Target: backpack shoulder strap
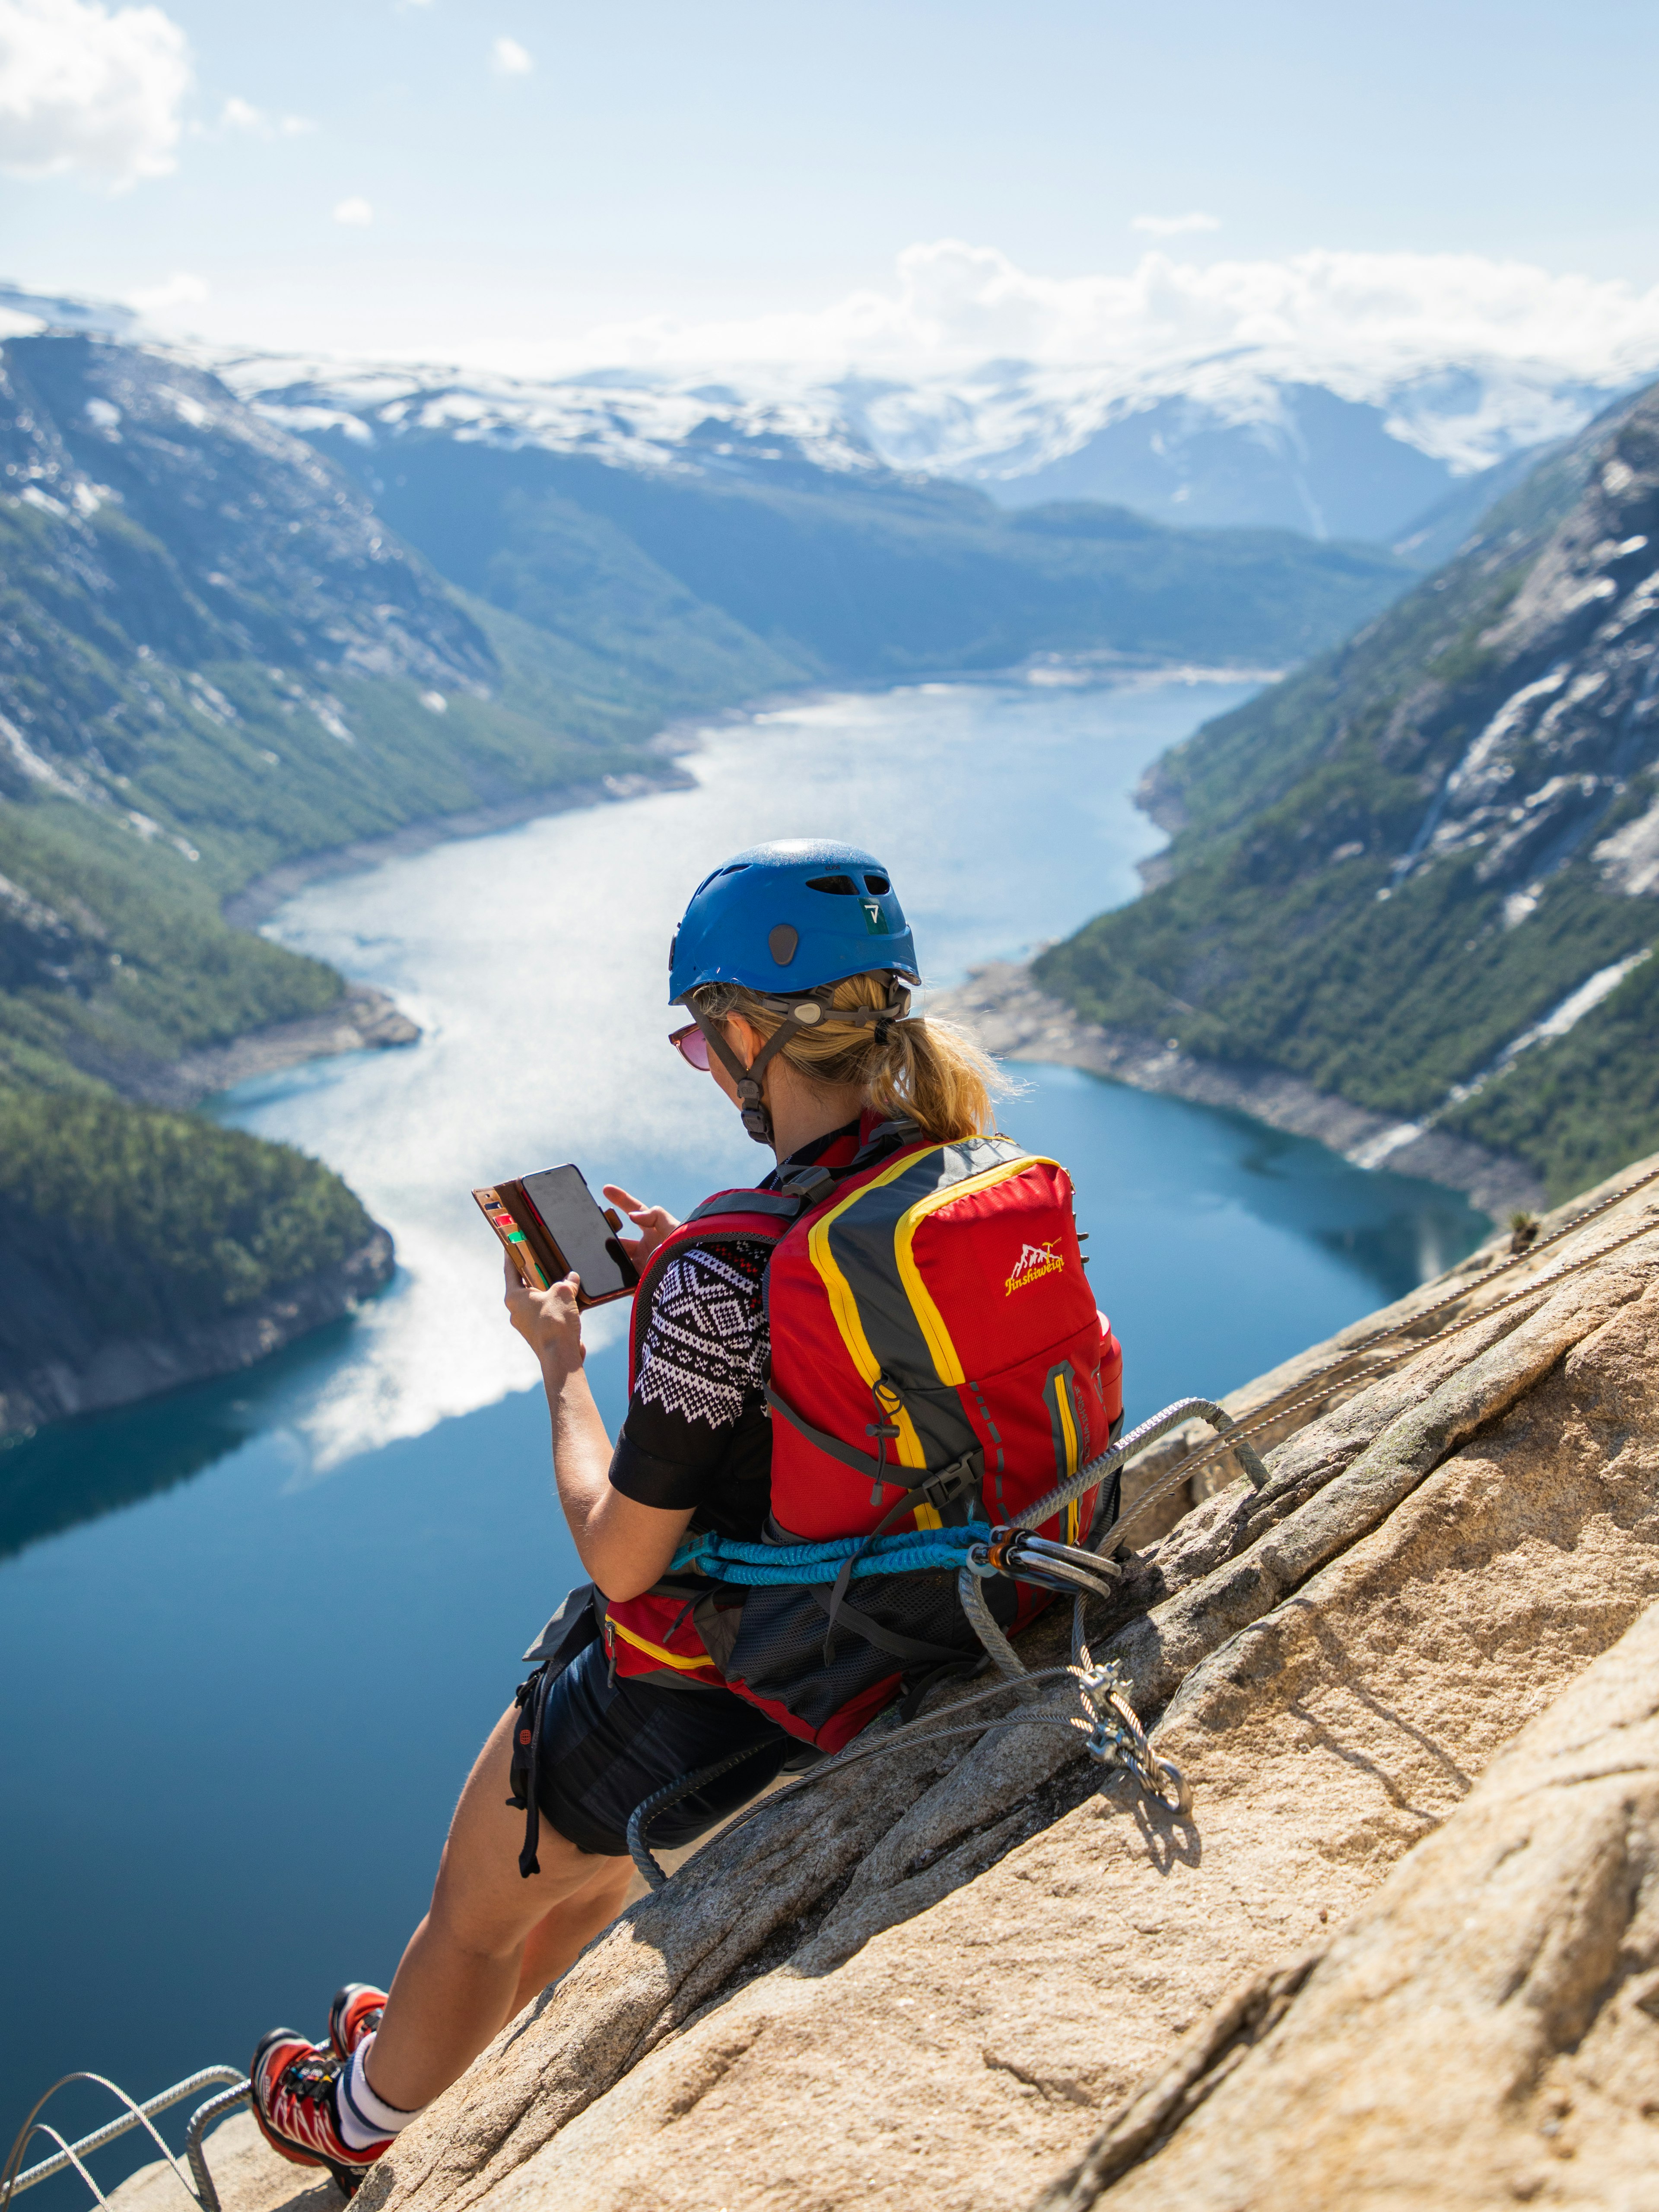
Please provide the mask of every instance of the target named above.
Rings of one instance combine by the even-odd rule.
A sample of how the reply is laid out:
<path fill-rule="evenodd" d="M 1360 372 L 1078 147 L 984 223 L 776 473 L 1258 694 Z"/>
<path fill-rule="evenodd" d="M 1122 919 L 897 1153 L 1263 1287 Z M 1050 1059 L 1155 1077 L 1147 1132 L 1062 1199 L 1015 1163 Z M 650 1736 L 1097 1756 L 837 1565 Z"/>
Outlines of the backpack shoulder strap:
<path fill-rule="evenodd" d="M 792 1188 L 781 1190 L 748 1189 L 718 1193 L 701 1202 L 687 1217 L 682 1226 L 720 1215 L 757 1215 L 776 1218 L 792 1223 L 804 1208 L 804 1197 Z"/>
<path fill-rule="evenodd" d="M 645 1267 L 635 1286 L 629 1330 L 629 1389 L 632 1395 L 645 1322 L 661 1278 L 680 1253 L 692 1249 L 737 1243 L 764 1243 L 774 1248 L 793 1224 L 799 1207 L 793 1199 L 780 1204 L 781 1194 L 747 1189 L 717 1194 L 702 1203 L 659 1243 Z"/>

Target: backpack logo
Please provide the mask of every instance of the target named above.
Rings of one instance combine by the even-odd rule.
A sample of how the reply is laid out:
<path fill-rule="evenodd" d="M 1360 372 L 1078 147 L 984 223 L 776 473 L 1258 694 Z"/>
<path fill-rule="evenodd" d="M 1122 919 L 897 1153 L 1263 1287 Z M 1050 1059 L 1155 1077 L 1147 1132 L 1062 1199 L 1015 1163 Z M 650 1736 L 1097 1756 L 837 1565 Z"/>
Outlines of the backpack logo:
<path fill-rule="evenodd" d="M 1024 1243 L 1006 1280 L 1005 1295 L 1009 1295 L 1046 1275 L 1063 1270 L 1064 1260 L 1055 1249 L 1059 1240 L 1055 1239 L 1041 1245 Z"/>

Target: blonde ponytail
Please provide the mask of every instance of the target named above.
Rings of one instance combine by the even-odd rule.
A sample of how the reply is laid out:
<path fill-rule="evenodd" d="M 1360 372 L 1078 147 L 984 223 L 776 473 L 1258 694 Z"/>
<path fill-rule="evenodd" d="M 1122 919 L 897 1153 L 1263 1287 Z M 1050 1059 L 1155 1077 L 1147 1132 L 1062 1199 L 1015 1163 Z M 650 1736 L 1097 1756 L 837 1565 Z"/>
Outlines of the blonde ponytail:
<path fill-rule="evenodd" d="M 813 1028 L 799 1030 L 781 1047 L 778 1055 L 815 1083 L 857 1087 L 869 1106 L 887 1118 L 908 1118 L 933 1142 L 950 1142 L 991 1131 L 994 1124 L 993 1101 L 1014 1088 L 979 1047 L 954 1024 L 918 1015 L 897 1016 L 881 1028 L 835 1021 L 835 1009 L 883 1009 L 888 1003 L 890 975 L 884 969 L 852 976 L 832 988 L 824 1019 Z M 690 994 L 693 1012 L 713 1020 L 739 1014 L 766 1038 L 772 1036 L 781 1019 L 763 998 L 743 986 L 710 983 Z"/>

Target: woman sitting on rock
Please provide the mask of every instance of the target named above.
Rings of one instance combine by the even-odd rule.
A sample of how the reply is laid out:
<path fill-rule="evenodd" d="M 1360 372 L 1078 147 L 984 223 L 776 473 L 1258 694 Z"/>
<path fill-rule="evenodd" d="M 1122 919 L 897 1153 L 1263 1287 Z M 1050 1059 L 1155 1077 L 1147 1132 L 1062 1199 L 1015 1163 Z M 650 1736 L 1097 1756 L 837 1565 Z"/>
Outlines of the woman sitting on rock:
<path fill-rule="evenodd" d="M 409 1942 L 390 1991 L 349 1984 L 335 1996 L 325 2045 L 278 2029 L 264 2037 L 251 2063 L 254 2109 L 265 2137 L 288 2159 L 327 2167 L 349 2192 L 394 2138 L 621 1910 L 631 1876 L 629 1819 L 653 1794 L 738 1753 L 741 1763 L 663 1809 L 653 1840 L 684 1846 L 760 1790 L 785 1765 L 835 1751 L 894 1699 L 981 1661 L 945 1573 L 739 1590 L 675 1559 L 690 1537 L 796 1544 L 1012 1516 L 1103 1449 L 1121 1414 L 1121 1355 L 1085 1285 L 1064 1170 L 990 1135 L 992 1069 L 952 1030 L 909 1013 L 915 951 L 886 872 L 868 853 L 816 842 L 755 848 L 718 869 L 694 894 L 670 953 L 670 999 L 692 1017 L 670 1040 L 718 1085 L 779 1162 L 757 1188 L 719 1194 L 683 1223 L 608 1186 L 638 1231 L 629 1404 L 615 1450 L 586 1380 L 576 1276 L 534 1292 L 507 1270 L 508 1316 L 539 1358 L 550 1408 L 558 1496 L 593 1589 L 574 1594 L 529 1656 L 543 1662 L 485 1743 L 456 1808 L 428 1912 Z M 1006 1627 L 1018 1627 L 1042 1601 L 998 1583 L 990 1601 Z M 1077 1541 L 1097 1502 L 1083 1498 L 1054 1531 Z"/>

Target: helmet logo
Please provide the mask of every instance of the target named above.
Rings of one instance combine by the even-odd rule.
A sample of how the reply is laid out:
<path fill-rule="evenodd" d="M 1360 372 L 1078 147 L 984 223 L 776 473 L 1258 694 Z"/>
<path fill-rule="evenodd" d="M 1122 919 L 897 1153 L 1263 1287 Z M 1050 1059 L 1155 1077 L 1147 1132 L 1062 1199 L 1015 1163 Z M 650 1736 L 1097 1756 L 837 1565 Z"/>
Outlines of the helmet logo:
<path fill-rule="evenodd" d="M 775 926 L 769 933 L 767 943 L 774 962 L 780 966 L 787 966 L 793 959 L 799 945 L 799 933 L 793 926 L 784 923 Z"/>
<path fill-rule="evenodd" d="M 890 934 L 887 917 L 878 901 L 872 897 L 861 900 L 867 934 Z"/>

